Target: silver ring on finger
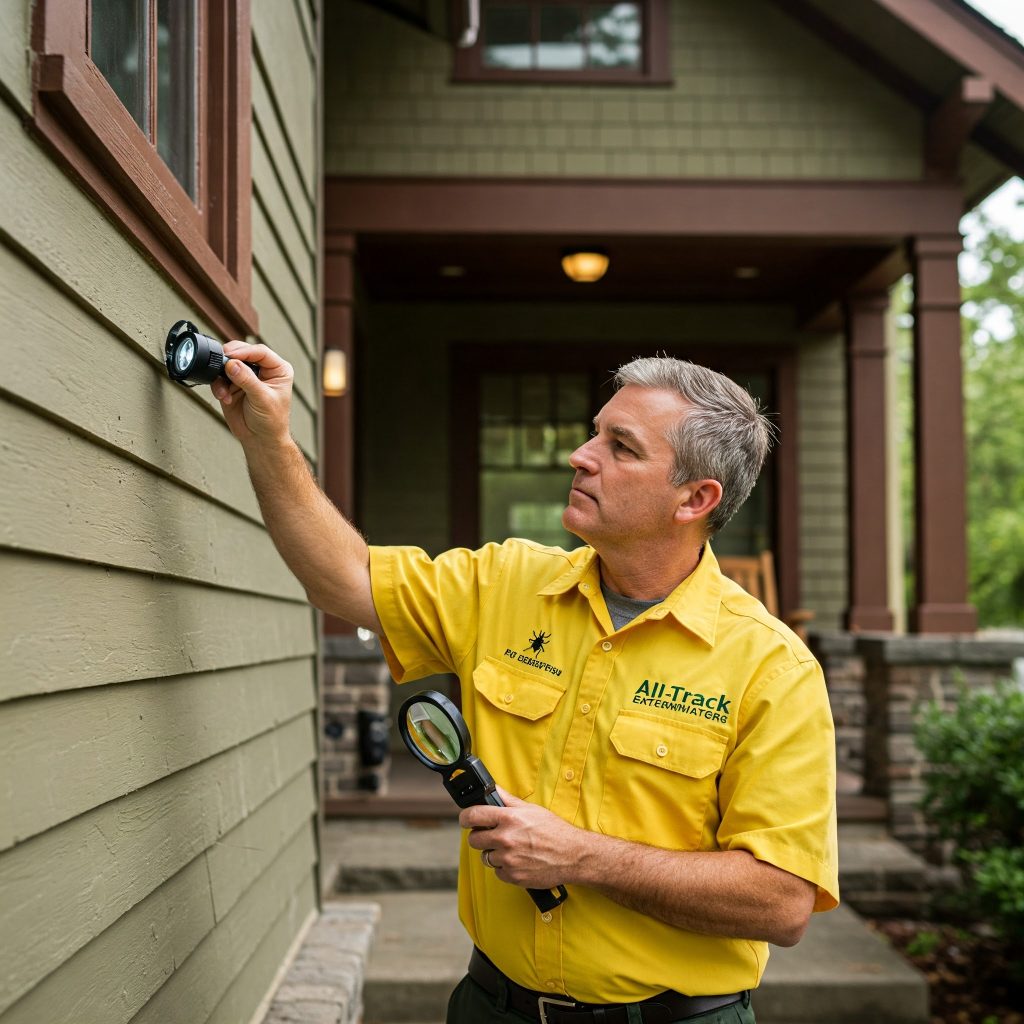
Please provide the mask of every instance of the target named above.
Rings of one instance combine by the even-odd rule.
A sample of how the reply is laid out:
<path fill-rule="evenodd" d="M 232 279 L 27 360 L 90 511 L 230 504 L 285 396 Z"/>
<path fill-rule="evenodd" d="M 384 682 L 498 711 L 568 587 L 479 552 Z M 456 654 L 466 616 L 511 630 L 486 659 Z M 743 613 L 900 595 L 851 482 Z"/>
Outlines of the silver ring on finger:
<path fill-rule="evenodd" d="M 482 860 L 485 867 L 493 869 L 497 866 L 492 863 L 490 855 L 493 851 L 489 849 L 484 849 L 481 854 Z"/>

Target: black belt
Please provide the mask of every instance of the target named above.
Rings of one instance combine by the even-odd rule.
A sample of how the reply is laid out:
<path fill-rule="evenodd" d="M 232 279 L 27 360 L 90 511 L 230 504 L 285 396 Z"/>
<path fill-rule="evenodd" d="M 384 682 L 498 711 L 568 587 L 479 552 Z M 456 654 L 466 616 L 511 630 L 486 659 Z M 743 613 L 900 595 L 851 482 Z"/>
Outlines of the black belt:
<path fill-rule="evenodd" d="M 517 1011 L 544 1024 L 628 1024 L 627 1009 L 625 1004 L 587 1004 L 524 988 L 505 976 L 480 950 L 474 948 L 468 968 L 468 975 L 492 996 L 499 996 L 503 985 L 506 991 L 508 1005 Z M 640 1008 L 644 1024 L 667 1024 L 739 1002 L 746 996 L 745 992 L 713 996 L 688 996 L 670 990 L 634 1004 Z"/>

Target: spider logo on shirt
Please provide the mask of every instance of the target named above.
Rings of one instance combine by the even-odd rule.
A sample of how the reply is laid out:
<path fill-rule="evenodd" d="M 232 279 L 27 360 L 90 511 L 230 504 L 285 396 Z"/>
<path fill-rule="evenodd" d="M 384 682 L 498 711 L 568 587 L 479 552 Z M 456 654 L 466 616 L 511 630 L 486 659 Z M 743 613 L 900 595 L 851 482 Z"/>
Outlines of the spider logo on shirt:
<path fill-rule="evenodd" d="M 524 650 L 530 650 L 536 654 L 543 653 L 546 645 L 551 638 L 551 633 L 532 631 L 530 642 Z"/>

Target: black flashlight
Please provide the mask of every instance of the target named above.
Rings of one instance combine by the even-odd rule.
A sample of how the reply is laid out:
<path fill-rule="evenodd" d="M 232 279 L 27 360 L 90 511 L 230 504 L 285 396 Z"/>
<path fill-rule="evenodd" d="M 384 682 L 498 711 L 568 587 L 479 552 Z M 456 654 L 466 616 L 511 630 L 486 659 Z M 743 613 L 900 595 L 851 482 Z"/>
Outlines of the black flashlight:
<path fill-rule="evenodd" d="M 225 367 L 230 358 L 225 355 L 222 343 L 201 333 L 191 321 L 180 320 L 169 330 L 165 344 L 165 362 L 169 378 L 187 387 L 193 387 L 199 384 L 210 384 L 219 377 L 226 377 Z M 259 364 L 246 362 L 247 366 L 259 376 Z"/>
<path fill-rule="evenodd" d="M 409 750 L 427 767 L 440 773 L 445 787 L 457 805 L 463 808 L 476 805 L 505 806 L 498 793 L 492 776 L 479 758 L 472 754 L 470 735 L 464 719 L 457 707 L 445 696 L 435 691 L 423 691 L 407 699 L 400 708 L 398 716 L 399 731 Z M 549 889 L 526 889 L 540 911 L 551 911 L 567 899 L 567 891 L 562 884 Z"/>

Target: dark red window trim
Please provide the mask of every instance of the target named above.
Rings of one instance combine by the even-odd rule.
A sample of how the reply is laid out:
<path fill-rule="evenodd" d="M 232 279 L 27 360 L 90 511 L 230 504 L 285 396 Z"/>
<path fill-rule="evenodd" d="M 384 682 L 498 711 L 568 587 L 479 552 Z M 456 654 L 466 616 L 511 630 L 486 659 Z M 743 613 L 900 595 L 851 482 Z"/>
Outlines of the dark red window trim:
<path fill-rule="evenodd" d="M 482 59 L 484 38 L 482 28 L 476 43 L 468 48 L 454 47 L 452 83 L 500 83 L 521 82 L 532 84 L 672 85 L 669 37 L 669 0 L 634 0 L 640 5 L 643 30 L 642 60 L 640 69 L 586 69 L 559 71 L 544 69 L 510 69 L 484 67 Z M 455 0 L 454 22 L 460 35 L 466 23 L 466 0 Z M 539 7 L 543 0 L 518 0 L 532 7 Z M 481 9 L 489 0 L 482 0 Z"/>
<path fill-rule="evenodd" d="M 55 151 L 91 195 L 166 274 L 183 294 L 225 338 L 255 333 L 259 325 L 251 301 L 251 171 L 250 0 L 199 0 L 198 134 L 199 139 L 197 202 L 188 196 L 88 55 L 89 0 L 37 0 L 33 28 L 33 118 L 36 131 Z"/>

